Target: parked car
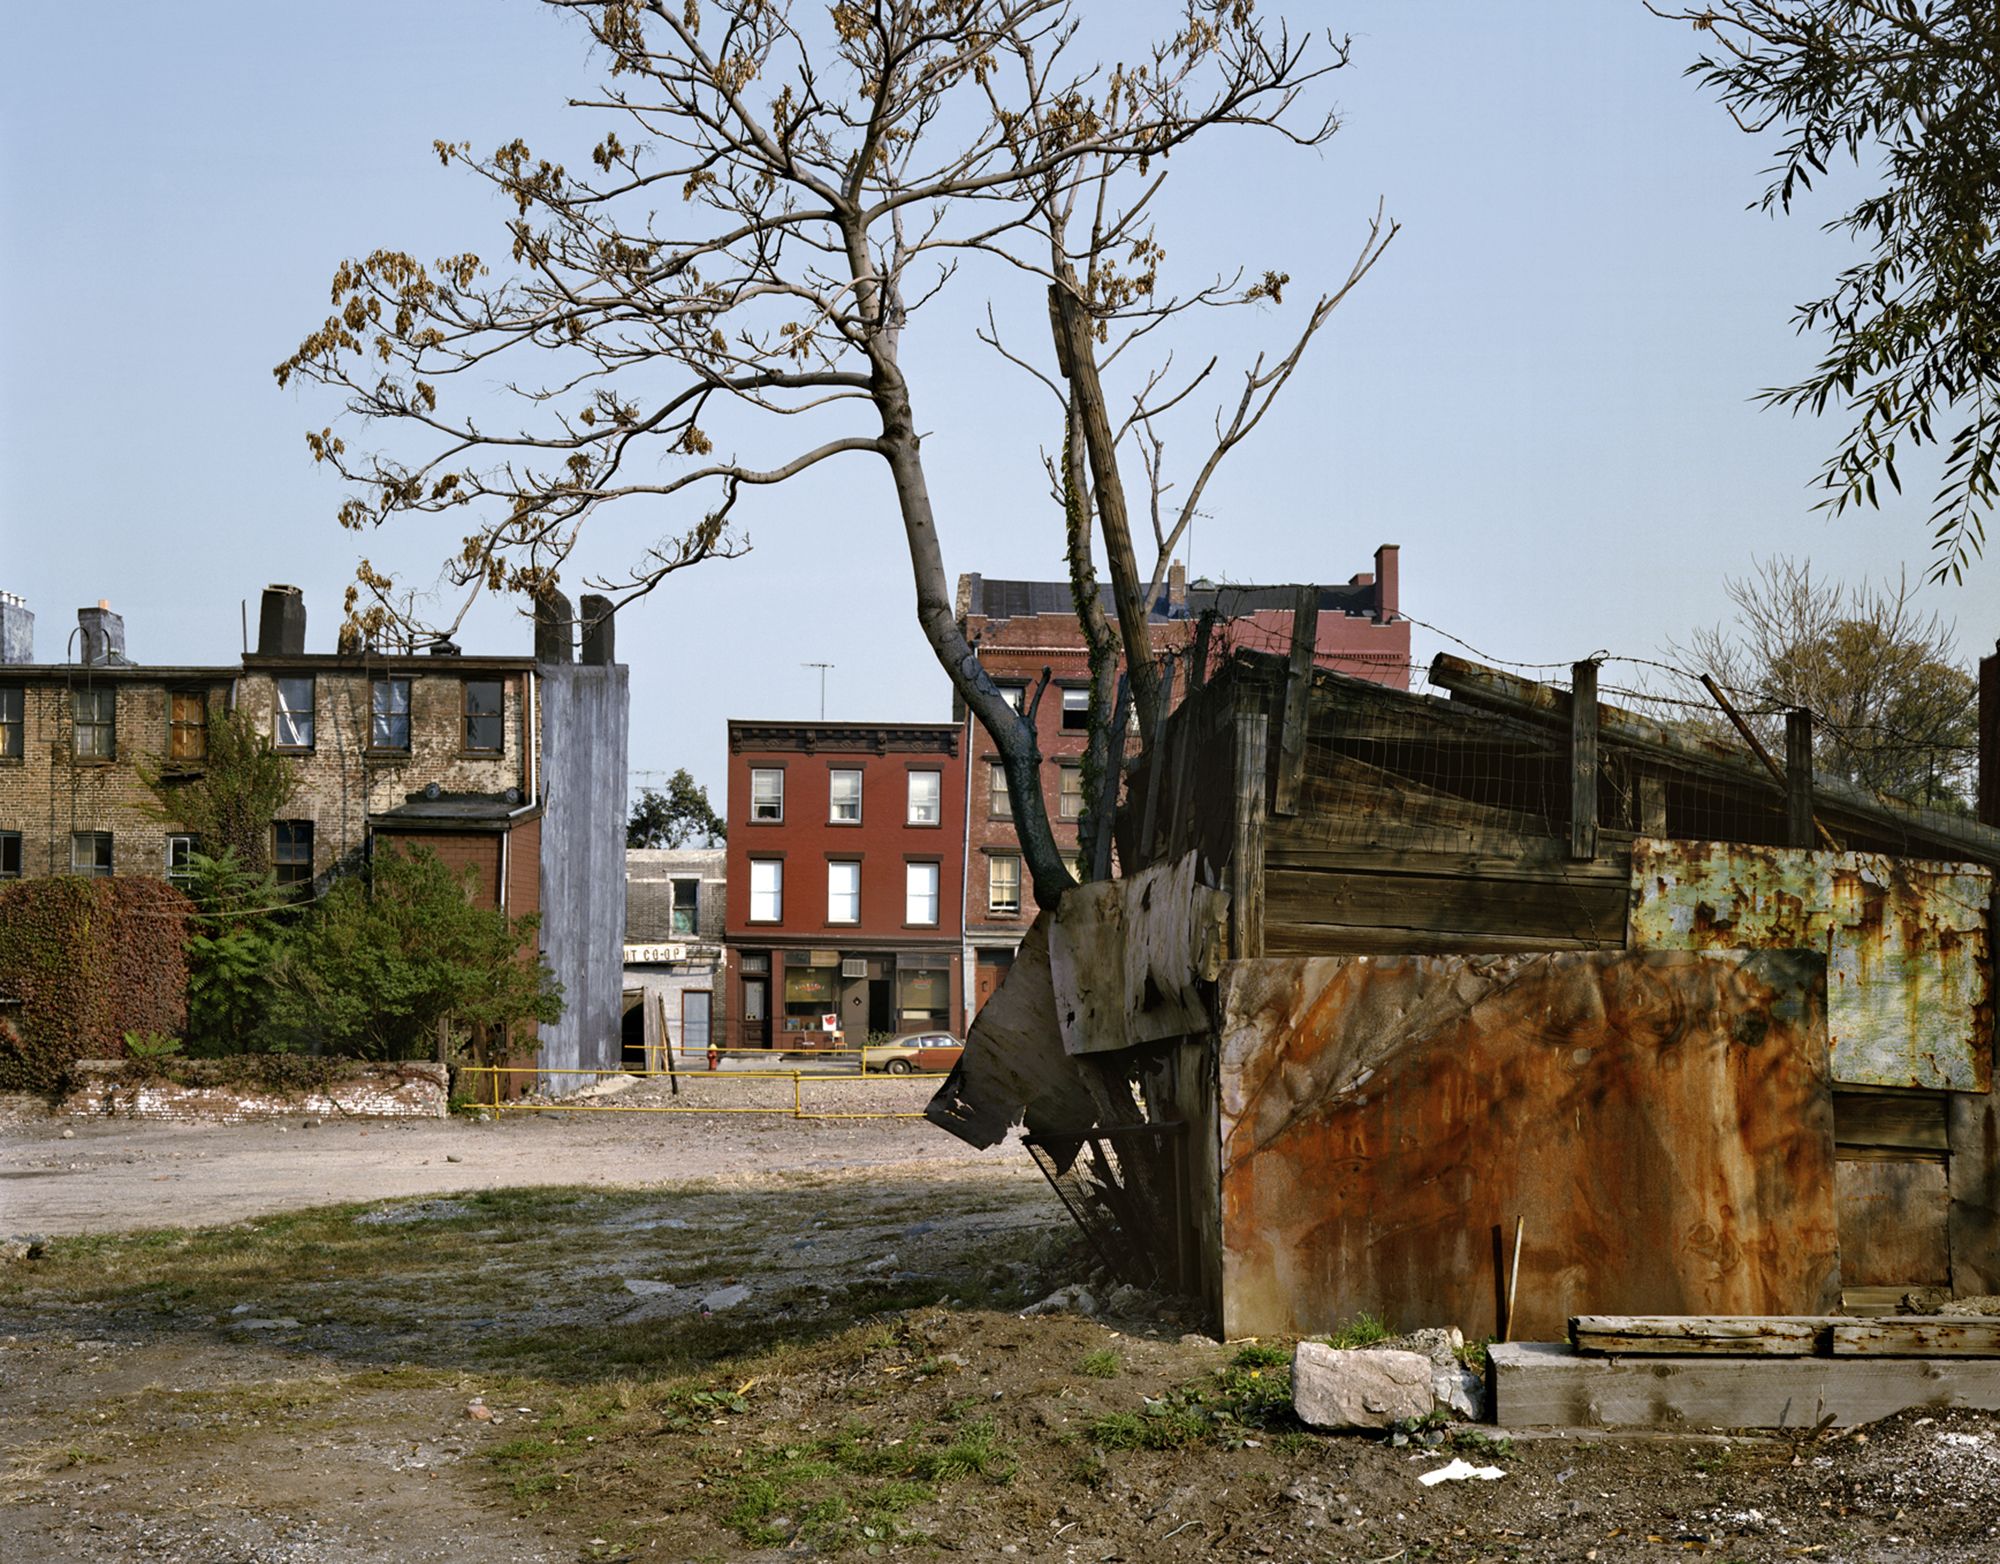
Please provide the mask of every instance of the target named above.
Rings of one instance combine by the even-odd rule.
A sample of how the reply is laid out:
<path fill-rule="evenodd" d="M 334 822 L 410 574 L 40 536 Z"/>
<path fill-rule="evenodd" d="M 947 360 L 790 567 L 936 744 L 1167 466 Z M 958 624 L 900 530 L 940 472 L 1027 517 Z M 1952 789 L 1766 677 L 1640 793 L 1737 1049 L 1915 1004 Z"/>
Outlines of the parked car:
<path fill-rule="evenodd" d="M 957 1065 L 963 1049 L 963 1042 L 948 1032 L 929 1031 L 899 1035 L 880 1047 L 869 1046 L 863 1054 L 866 1070 L 899 1074 L 945 1074 Z"/>

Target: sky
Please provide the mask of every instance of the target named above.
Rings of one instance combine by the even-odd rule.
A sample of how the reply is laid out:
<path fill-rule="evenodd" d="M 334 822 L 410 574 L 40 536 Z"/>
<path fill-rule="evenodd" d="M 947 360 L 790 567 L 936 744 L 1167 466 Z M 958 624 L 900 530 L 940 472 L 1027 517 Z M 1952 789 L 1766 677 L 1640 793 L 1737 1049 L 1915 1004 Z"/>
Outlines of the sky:
<path fill-rule="evenodd" d="M 1800 377 L 1815 355 L 1790 318 L 1843 258 L 1824 199 L 1783 220 L 1752 210 L 1770 154 L 1684 76 L 1694 36 L 1626 1 L 1268 0 L 1264 7 L 1352 35 L 1352 61 L 1330 84 L 1343 128 L 1316 151 L 1240 141 L 1179 159 L 1161 222 L 1170 278 L 1188 283 L 1241 265 L 1291 274 L 1284 305 L 1193 325 L 1180 362 L 1217 351 L 1224 373 L 1285 338 L 1316 288 L 1338 284 L 1379 200 L 1402 231 L 1315 344 L 1284 399 L 1213 484 L 1187 552 L 1191 574 L 1238 582 L 1344 581 L 1394 541 L 1421 660 L 1457 640 L 1506 662 L 1563 664 L 1596 651 L 1647 658 L 1729 613 L 1724 584 L 1772 554 L 1804 558 L 1834 580 L 1923 576 L 1929 562 L 1924 484 L 1880 513 L 1818 514 L 1811 482 L 1842 428 L 1761 409 L 1755 391 Z M 0 569 L 37 615 L 37 657 L 60 661 L 78 606 L 110 600 L 138 661 L 225 664 L 241 651 L 239 606 L 272 581 L 305 589 L 311 650 L 330 650 L 357 558 L 428 579 L 458 532 L 411 523 L 361 538 L 334 525 L 340 486 L 309 460 L 303 436 L 339 414 L 329 392 L 276 386 L 271 371 L 324 316 L 335 265 L 381 245 L 431 255 L 503 248 L 500 205 L 429 150 L 439 137 L 491 148 L 517 135 L 579 166 L 605 127 L 563 102 L 602 78 L 577 25 L 526 0 L 353 0 L 337 9 L 209 0 L 0 8 Z M 685 765 L 721 799 L 726 719 L 817 716 L 824 662 L 828 719 L 944 720 L 951 694 L 916 626 L 910 569 L 885 471 L 859 457 L 746 502 L 747 556 L 678 575 L 619 618 L 618 657 L 632 667 L 634 787 Z M 974 340 L 989 296 L 1026 344 L 1041 300 L 998 275 L 971 273 L 914 320 L 906 345 L 948 572 L 1059 579 L 1062 530 L 1039 467 L 1053 424 L 1049 396 Z M 1969 658 L 2000 630 L 2000 558 L 1921 599 L 1956 624 Z M 1087 36 L 1114 58 L 1173 16 L 1169 0 L 1089 0 Z M 607 510 L 593 523 L 592 560 L 613 566 L 675 518 Z M 510 606 L 482 606 L 460 639 L 467 651 L 527 651 L 532 631 Z M 742 456 L 775 455 L 765 430 L 744 430 Z M 1193 459 L 1195 428 L 1169 454 Z"/>

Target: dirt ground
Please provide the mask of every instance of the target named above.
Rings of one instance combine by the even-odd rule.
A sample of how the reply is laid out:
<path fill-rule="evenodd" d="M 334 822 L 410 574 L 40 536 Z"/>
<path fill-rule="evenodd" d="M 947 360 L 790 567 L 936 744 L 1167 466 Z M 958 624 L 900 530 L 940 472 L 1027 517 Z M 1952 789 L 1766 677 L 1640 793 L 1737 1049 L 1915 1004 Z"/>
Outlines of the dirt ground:
<path fill-rule="evenodd" d="M 1089 1270 L 1062 1214 L 1021 1153 L 971 1154 L 920 1123 L 607 1115 L 410 1126 L 76 1127 L 19 1116 L 0 1126 L 0 1232 L 56 1233 L 34 1257 L 0 1265 L 0 1559 L 326 1564 L 379 1560 L 539 1561 L 847 1557 L 1173 1561 L 1212 1557 L 1387 1564 L 1434 1560 L 1822 1560 L 1834 1564 L 1963 1564 L 2000 1559 L 2000 1418 L 1907 1416 L 1841 1437 L 1630 1439 L 1457 1430 L 1434 1448 L 1309 1433 L 1289 1418 L 1286 1343 L 1220 1344 L 1190 1331 L 1163 1300 L 1094 1288 L 1116 1313 L 1022 1316 L 1022 1307 Z M 1416 1477 L 1455 1455 L 1505 1471 L 1500 1480 L 1421 1486 Z"/>

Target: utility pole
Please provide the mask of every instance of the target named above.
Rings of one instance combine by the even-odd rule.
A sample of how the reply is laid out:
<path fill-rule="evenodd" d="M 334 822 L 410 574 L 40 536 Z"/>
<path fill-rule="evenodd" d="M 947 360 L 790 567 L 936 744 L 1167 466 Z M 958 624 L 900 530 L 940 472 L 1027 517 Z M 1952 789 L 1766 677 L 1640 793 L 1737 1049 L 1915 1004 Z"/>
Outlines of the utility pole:
<path fill-rule="evenodd" d="M 820 682 L 820 720 L 825 720 L 825 714 L 826 672 L 836 666 L 829 662 L 805 662 L 800 666 L 819 670 Z"/>

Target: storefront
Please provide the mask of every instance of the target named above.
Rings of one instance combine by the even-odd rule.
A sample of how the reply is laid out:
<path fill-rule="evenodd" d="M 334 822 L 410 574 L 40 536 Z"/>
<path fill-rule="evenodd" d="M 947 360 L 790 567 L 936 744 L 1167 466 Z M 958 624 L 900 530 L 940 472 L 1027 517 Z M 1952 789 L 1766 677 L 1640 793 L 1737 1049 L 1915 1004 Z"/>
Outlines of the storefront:
<path fill-rule="evenodd" d="M 732 981 L 737 988 L 736 1023 L 730 1047 L 790 1050 L 862 1047 L 903 1033 L 925 1030 L 954 1030 L 961 1003 L 961 961 L 956 951 L 910 950 L 891 951 L 811 948 L 732 951 Z"/>

